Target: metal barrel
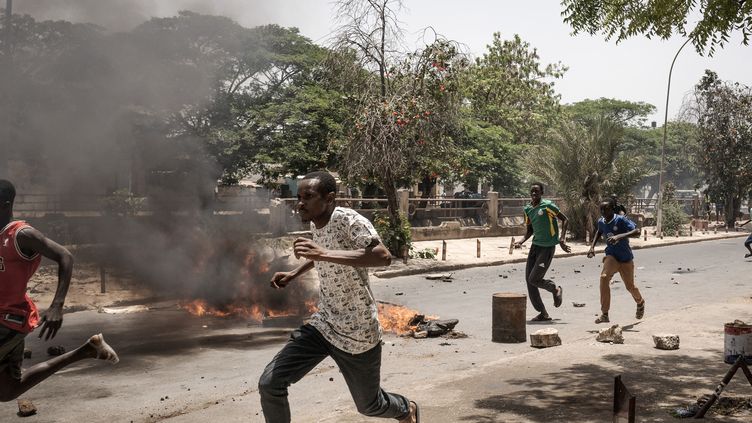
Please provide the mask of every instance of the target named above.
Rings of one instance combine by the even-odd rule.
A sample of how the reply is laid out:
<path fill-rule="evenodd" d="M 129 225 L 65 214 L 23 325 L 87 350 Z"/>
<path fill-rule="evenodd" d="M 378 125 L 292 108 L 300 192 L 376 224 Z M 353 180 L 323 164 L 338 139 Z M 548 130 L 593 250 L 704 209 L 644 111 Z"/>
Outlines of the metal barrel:
<path fill-rule="evenodd" d="M 724 362 L 733 365 L 739 356 L 744 356 L 744 361 L 748 364 L 752 364 L 752 325 L 746 324 L 740 321 L 730 323 L 726 323 L 724 327 L 724 333 L 725 337 L 724 342 L 725 346 L 724 351 Z"/>
<path fill-rule="evenodd" d="M 492 341 L 503 343 L 515 343 L 526 342 L 526 310 L 527 298 L 525 294 L 515 293 L 494 293 L 492 300 Z"/>

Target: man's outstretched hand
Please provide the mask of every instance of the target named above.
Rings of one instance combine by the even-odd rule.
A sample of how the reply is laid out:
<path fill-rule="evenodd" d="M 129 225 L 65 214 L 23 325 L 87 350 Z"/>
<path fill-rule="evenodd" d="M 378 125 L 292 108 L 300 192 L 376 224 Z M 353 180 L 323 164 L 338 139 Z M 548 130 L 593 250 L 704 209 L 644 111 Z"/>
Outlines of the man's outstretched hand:
<path fill-rule="evenodd" d="M 42 338 L 46 341 L 54 338 L 62 325 L 63 321 L 63 317 L 62 306 L 58 305 L 51 305 L 42 316 L 41 323 L 42 328 L 39 334 L 39 338 Z"/>
<path fill-rule="evenodd" d="M 272 288 L 278 289 L 282 289 L 286 287 L 294 278 L 291 272 L 276 272 L 272 277 L 270 284 Z"/>
<path fill-rule="evenodd" d="M 565 253 L 569 253 L 571 252 L 571 248 L 569 245 L 568 246 L 564 240 L 560 240 L 559 243 L 559 244 L 563 251 L 567 252 Z"/>

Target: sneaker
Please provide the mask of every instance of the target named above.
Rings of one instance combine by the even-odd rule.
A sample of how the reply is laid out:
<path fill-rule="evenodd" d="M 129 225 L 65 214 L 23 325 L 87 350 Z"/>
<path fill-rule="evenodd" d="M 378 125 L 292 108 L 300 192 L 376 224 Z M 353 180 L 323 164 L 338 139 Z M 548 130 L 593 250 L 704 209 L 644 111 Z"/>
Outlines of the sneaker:
<path fill-rule="evenodd" d="M 608 314 L 601 314 L 595 321 L 596 324 L 604 323 L 608 323 L 610 322 Z"/>
<path fill-rule="evenodd" d="M 560 307 L 563 301 L 563 288 L 560 286 L 556 287 L 558 288 L 556 292 L 554 294 L 554 306 L 558 308 L 559 307 Z"/>
<path fill-rule="evenodd" d="M 635 317 L 637 318 L 635 319 L 642 319 L 644 315 L 645 307 L 645 302 L 643 298 L 643 300 L 641 303 L 637 304 Z"/>
<path fill-rule="evenodd" d="M 541 313 L 531 319 L 531 323 L 532 322 L 551 321 L 552 319 L 548 314 L 544 313 Z"/>

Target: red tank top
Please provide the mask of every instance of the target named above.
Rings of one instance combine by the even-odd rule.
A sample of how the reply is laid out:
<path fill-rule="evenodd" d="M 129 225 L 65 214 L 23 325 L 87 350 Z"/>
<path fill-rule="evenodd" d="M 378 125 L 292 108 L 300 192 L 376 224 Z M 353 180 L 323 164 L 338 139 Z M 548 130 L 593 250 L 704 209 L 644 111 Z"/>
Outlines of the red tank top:
<path fill-rule="evenodd" d="M 12 221 L 0 231 L 0 324 L 14 330 L 24 333 L 28 333 L 34 330 L 40 320 L 37 308 L 26 292 L 28 282 L 41 263 L 41 257 L 38 253 L 30 258 L 21 252 L 16 238 L 19 231 L 30 227 L 25 221 Z"/>

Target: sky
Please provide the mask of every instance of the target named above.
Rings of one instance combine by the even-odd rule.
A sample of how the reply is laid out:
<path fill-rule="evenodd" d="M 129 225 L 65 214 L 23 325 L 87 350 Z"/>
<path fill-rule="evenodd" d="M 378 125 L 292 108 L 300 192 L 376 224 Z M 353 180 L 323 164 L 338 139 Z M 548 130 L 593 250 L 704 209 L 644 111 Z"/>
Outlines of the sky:
<path fill-rule="evenodd" d="M 503 0 L 406 0 L 400 16 L 405 32 L 405 43 L 412 47 L 418 46 L 424 29 L 429 26 L 445 37 L 463 44 L 472 56 L 482 55 L 494 32 L 499 32 L 506 39 L 518 34 L 538 50 L 542 64 L 560 62 L 569 68 L 564 77 L 556 82 L 555 88 L 564 103 L 603 97 L 646 102 L 656 106 L 656 113 L 649 118 L 661 125 L 664 117 L 668 74 L 672 59 L 685 40 L 677 37 L 667 40 L 648 39 L 638 36 L 617 44 L 613 41 L 605 41 L 602 35 L 571 35 L 571 28 L 562 21 L 560 3 L 556 0 L 538 0 L 534 2 Z M 248 27 L 272 23 L 300 29 L 301 34 L 320 44 L 326 44 L 335 28 L 333 2 L 324 0 L 67 0 L 14 0 L 14 13 L 29 13 L 37 19 L 64 19 L 76 22 L 93 22 L 115 31 L 127 30 L 153 16 L 171 16 L 184 9 L 227 16 Z M 752 46 L 742 46 L 740 36 L 734 36 L 722 50 L 718 50 L 713 57 L 700 57 L 689 44 L 678 56 L 672 78 L 668 111 L 669 120 L 675 119 L 683 101 L 700 79 L 705 69 L 713 69 L 722 79 L 752 86 Z"/>

